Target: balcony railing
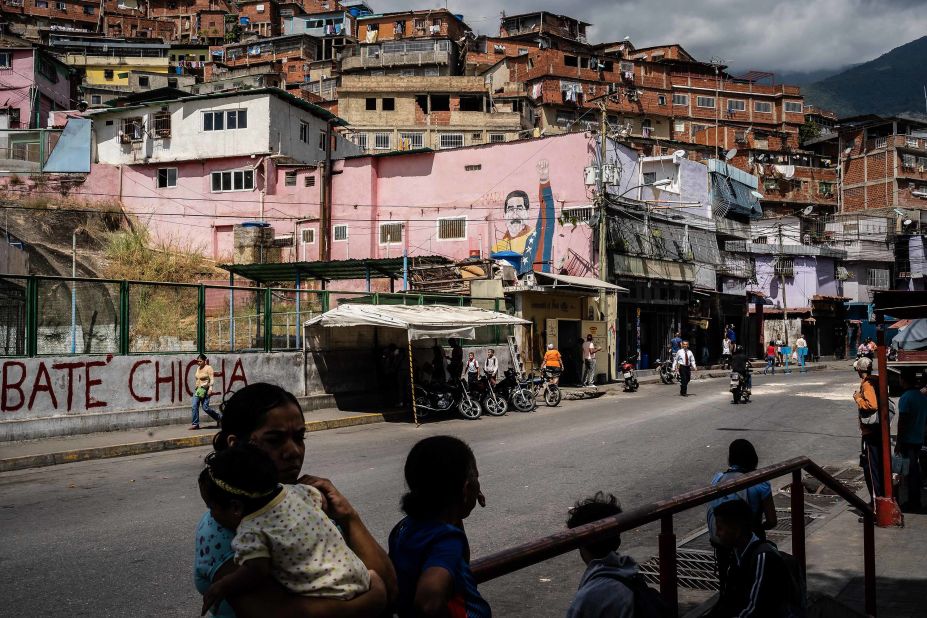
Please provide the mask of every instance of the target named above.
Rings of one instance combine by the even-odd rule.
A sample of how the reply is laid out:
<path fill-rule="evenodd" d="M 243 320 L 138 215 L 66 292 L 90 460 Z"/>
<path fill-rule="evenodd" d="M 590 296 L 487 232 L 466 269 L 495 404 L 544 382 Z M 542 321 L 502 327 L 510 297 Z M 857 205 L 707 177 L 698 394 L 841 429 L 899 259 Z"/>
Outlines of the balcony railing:
<path fill-rule="evenodd" d="M 803 470 L 861 512 L 863 527 L 863 552 L 865 609 L 867 614 L 876 616 L 875 542 L 874 537 L 875 514 L 871 506 L 841 482 L 806 457 L 799 457 L 748 473 L 735 480 L 695 490 L 633 509 L 612 517 L 540 538 L 475 560 L 471 567 L 478 583 L 483 583 L 605 539 L 613 539 L 615 534 L 638 528 L 652 522 L 660 521 L 659 548 L 660 592 L 676 615 L 678 608 L 676 536 L 673 521 L 675 515 L 690 509 L 704 505 L 718 498 L 736 493 L 765 481 L 791 474 L 791 552 L 800 565 L 802 574 L 806 573 L 805 520 Z"/>
<path fill-rule="evenodd" d="M 342 66 L 344 70 L 376 68 L 395 66 L 406 66 L 411 65 L 416 66 L 434 64 L 441 64 L 448 65 L 451 61 L 451 55 L 449 51 L 432 51 L 428 52 L 384 53 L 374 56 L 349 56 L 342 59 Z"/>

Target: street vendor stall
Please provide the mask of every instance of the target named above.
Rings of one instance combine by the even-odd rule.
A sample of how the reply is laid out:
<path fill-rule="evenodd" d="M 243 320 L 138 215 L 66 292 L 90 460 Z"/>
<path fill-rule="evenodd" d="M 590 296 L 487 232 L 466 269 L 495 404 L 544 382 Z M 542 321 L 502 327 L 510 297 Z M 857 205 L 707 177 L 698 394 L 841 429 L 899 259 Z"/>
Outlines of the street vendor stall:
<path fill-rule="evenodd" d="M 528 321 L 502 313 L 475 307 L 436 305 L 378 305 L 344 304 L 336 308 L 317 316 L 305 322 L 307 351 L 313 346 L 314 339 L 309 336 L 309 329 L 316 327 L 328 328 L 374 329 L 404 330 L 409 361 L 409 377 L 412 394 L 413 417 L 418 425 L 418 416 L 415 394 L 412 342 L 417 340 L 451 338 L 475 340 L 478 328 L 531 324 Z"/>

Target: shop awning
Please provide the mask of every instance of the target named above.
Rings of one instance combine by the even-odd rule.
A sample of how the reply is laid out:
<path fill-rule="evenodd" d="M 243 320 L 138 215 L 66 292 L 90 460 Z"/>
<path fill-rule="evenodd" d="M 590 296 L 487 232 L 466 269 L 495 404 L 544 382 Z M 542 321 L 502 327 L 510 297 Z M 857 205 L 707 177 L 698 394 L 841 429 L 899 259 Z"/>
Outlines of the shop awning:
<path fill-rule="evenodd" d="M 629 293 L 629 289 L 591 277 L 585 277 L 538 272 L 534 272 L 534 276 L 538 285 L 549 285 L 555 288 L 577 288 L 585 290 L 596 291 L 603 289 L 610 291 L 621 293 Z"/>
<path fill-rule="evenodd" d="M 529 325 L 529 321 L 502 313 L 475 307 L 455 307 L 443 305 L 410 306 L 400 305 L 365 305 L 345 304 L 304 322 L 307 327 L 316 325 L 335 328 L 367 326 L 406 329 L 410 340 L 453 337 L 473 340 L 476 336 L 475 329 L 479 327 L 507 325 Z"/>

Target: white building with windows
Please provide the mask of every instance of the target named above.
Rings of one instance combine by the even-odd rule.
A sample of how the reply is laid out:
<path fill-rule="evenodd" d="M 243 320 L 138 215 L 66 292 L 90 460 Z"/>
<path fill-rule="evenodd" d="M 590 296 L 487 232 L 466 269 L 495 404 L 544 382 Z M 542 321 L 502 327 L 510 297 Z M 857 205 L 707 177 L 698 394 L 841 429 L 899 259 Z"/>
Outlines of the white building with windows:
<path fill-rule="evenodd" d="M 169 101 L 158 101 L 118 108 L 87 111 L 86 115 L 93 120 L 94 162 L 114 165 L 190 161 L 216 158 L 261 155 L 281 157 L 300 163 L 316 163 L 325 159 L 325 135 L 329 124 L 342 124 L 340 120 L 328 111 L 278 89 L 269 88 L 242 92 L 217 93 L 191 96 Z M 341 158 L 362 152 L 356 145 L 334 132 L 332 158 Z"/>

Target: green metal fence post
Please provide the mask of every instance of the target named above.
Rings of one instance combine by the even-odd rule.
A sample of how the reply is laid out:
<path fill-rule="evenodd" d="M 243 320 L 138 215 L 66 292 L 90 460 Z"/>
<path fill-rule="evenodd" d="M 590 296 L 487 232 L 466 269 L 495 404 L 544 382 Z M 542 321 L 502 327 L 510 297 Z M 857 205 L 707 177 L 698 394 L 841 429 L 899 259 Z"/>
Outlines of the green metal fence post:
<path fill-rule="evenodd" d="M 330 291 L 321 291 L 321 305 L 322 313 L 329 311 L 330 303 Z"/>
<path fill-rule="evenodd" d="M 424 295 L 422 294 L 421 293 L 418 297 L 418 304 L 420 305 L 424 305 Z"/>
<path fill-rule="evenodd" d="M 204 285 L 199 285 L 198 290 L 197 313 L 197 350 L 199 354 L 205 354 L 206 346 L 206 289 Z"/>
<path fill-rule="evenodd" d="M 37 353 L 38 303 L 38 280 L 33 276 L 29 276 L 26 282 L 26 353 L 27 357 L 35 357 Z"/>
<path fill-rule="evenodd" d="M 128 355 L 130 350 L 130 343 L 129 339 L 130 327 L 130 320 L 129 285 L 128 281 L 123 280 L 119 284 L 119 355 Z"/>
<path fill-rule="evenodd" d="M 373 304 L 376 305 L 380 305 L 380 295 L 378 292 L 374 292 Z"/>
<path fill-rule="evenodd" d="M 264 349 L 266 353 L 272 351 L 273 345 L 272 301 L 271 287 L 265 287 L 264 304 Z"/>

